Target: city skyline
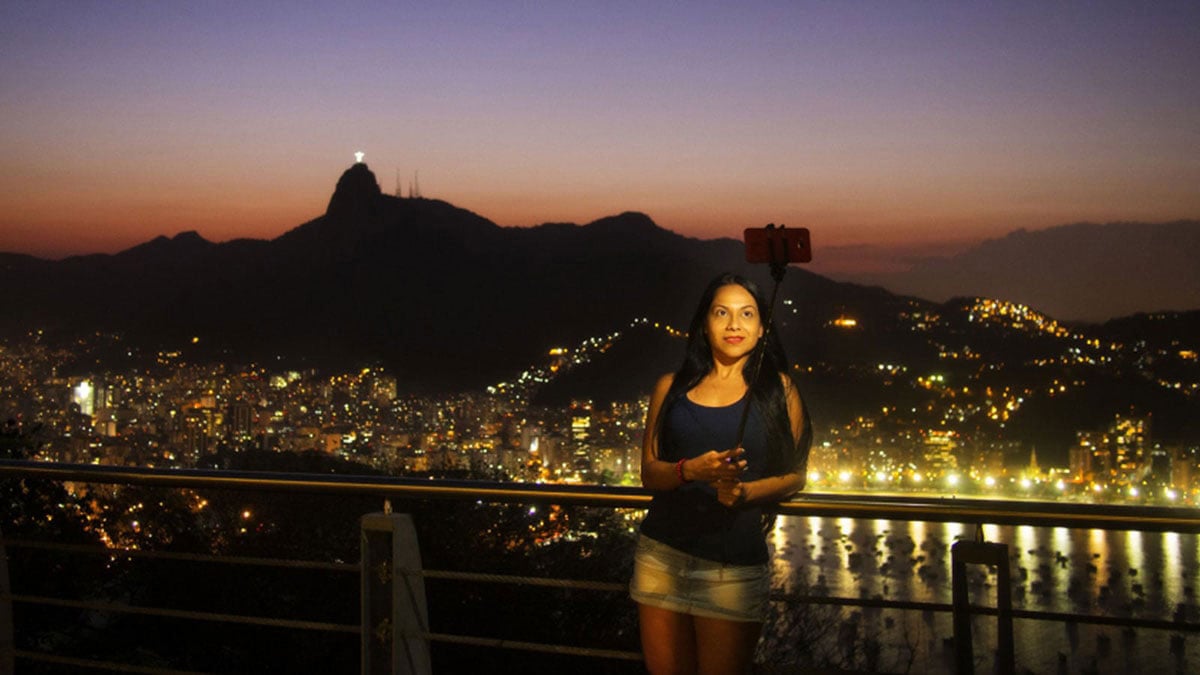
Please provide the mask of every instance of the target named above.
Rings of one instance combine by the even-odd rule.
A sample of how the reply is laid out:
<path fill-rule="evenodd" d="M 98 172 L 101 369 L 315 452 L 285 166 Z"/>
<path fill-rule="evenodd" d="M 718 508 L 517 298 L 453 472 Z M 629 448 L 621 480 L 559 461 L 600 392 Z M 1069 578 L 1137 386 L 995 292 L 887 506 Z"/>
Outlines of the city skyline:
<path fill-rule="evenodd" d="M 1197 45 L 1192 33 L 1200 8 L 1188 3 L 1071 7 L 899 4 L 854 6 L 758 3 L 745 7 L 646 7 L 630 4 L 539 8 L 466 3 L 443 8 L 360 5 L 349 10 L 273 9 L 228 5 L 206 7 L 10 5 L 2 8 L 6 132 L 0 142 L 0 250 L 49 257 L 122 250 L 161 235 L 194 229 L 207 239 L 273 238 L 323 212 L 329 183 L 362 150 L 388 193 L 395 178 L 405 192 L 418 171 L 424 195 L 449 201 L 507 226 L 590 221 L 627 210 L 644 211 L 667 229 L 701 238 L 736 236 L 744 227 L 776 222 L 819 229 L 823 265 L 845 252 L 847 265 L 957 252 L 985 238 L 1073 222 L 1153 221 L 1193 218 L 1200 212 L 1196 163 Z"/>
<path fill-rule="evenodd" d="M 0 405 L 8 419 L 6 433 L 31 430 L 29 450 L 56 461 L 192 466 L 217 448 L 268 449 L 277 452 L 322 451 L 404 472 L 451 468 L 537 480 L 636 483 L 637 448 L 647 404 L 644 384 L 630 383 L 621 394 L 606 396 L 596 370 L 626 372 L 630 344 L 647 349 L 651 335 L 677 341 L 681 333 L 670 326 L 640 318 L 621 330 L 553 350 L 511 377 L 485 386 L 438 393 L 410 391 L 403 372 L 378 365 L 342 369 L 264 362 L 209 361 L 184 344 L 167 351 L 147 352 L 119 334 L 94 333 L 58 347 L 39 333 L 0 347 Z M 864 361 L 816 361 L 793 365 L 807 393 L 817 439 L 807 466 L 813 488 L 927 491 L 1111 502 L 1194 503 L 1200 494 L 1192 403 L 1196 394 L 1195 351 L 1141 331 L 1144 339 L 1125 344 L 1078 332 L 1018 305 L 982 300 L 961 312 L 974 328 L 967 339 L 954 315 L 911 308 L 900 317 L 909 332 L 939 349 L 936 364 L 896 355 L 885 361 L 863 354 Z M 1006 333 L 1009 358 L 996 358 L 994 337 Z M 847 341 L 861 328 L 848 321 L 834 328 Z M 830 388 L 853 391 L 838 404 Z M 115 352 L 122 355 L 105 364 L 96 355 Z M 1040 356 L 1027 351 L 1020 366 L 1012 358 L 1032 347 Z M 1136 363 L 1137 374 L 1114 377 Z"/>

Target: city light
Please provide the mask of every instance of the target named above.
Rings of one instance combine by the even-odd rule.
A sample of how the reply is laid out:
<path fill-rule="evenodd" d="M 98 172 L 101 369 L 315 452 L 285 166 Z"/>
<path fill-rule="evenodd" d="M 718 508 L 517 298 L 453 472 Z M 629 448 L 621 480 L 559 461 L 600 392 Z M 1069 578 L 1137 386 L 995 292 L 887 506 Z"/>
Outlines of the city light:
<path fill-rule="evenodd" d="M 415 473 L 432 480 L 446 472 L 486 471 L 489 477 L 526 482 L 640 484 L 640 444 L 647 411 L 646 398 L 600 407 L 585 399 L 556 410 L 530 404 L 547 384 L 606 353 L 625 334 L 612 331 L 541 351 L 537 360 L 511 372 L 521 375 L 473 392 L 427 397 L 399 397 L 396 375 L 373 363 L 336 372 L 187 362 L 189 350 L 168 346 L 156 351 L 162 374 L 135 371 L 82 373 L 70 381 L 54 376 L 59 364 L 49 362 L 35 375 L 22 361 L 27 355 L 15 346 L 0 352 L 0 384 L 33 400 L 52 402 L 41 423 L 48 439 L 36 459 L 101 464 L 117 460 L 140 466 L 200 467 L 219 446 L 235 452 L 258 448 L 278 453 L 312 451 L 367 464 L 394 476 Z M 1022 385 L 994 378 L 1003 365 L 986 359 L 975 365 L 922 366 L 920 376 L 909 372 L 910 366 L 894 358 L 866 360 L 841 373 L 830 363 L 793 363 L 801 383 L 812 373 L 836 382 L 849 375 L 920 394 L 866 402 L 847 419 L 817 427 L 807 470 L 809 490 L 855 491 L 872 486 L 919 492 L 950 486 L 958 493 L 1106 502 L 1154 498 L 1164 503 L 1194 505 L 1200 495 L 1190 489 L 1164 489 L 1176 464 L 1187 461 L 1200 470 L 1195 451 L 1179 450 L 1152 465 L 1149 418 L 1117 414 L 1101 428 L 1077 430 L 1073 447 L 1054 448 L 1030 462 L 1032 447 L 1002 438 L 1006 423 L 1020 420 L 1027 406 L 1044 405 L 1046 396 L 1067 396 L 1088 386 L 1087 373 L 1063 371 L 1058 366 L 1097 362 L 1132 347 L 1037 328 L 1039 319 L 1025 306 L 979 300 L 973 307 L 976 320 L 1063 339 L 1061 357 L 1045 358 L 1030 368 L 1047 368 L 1047 378 Z M 1181 382 L 1179 376 L 1146 379 L 1179 395 L 1196 396 L 1200 383 Z M 965 361 L 980 360 L 981 350 L 966 344 L 938 345 L 939 351 Z M 675 335 L 669 323 L 641 317 L 629 327 Z M 914 309 L 907 317 L 929 329 L 944 318 Z M 1158 358 L 1194 359 L 1194 351 L 1173 346 Z M 198 335 L 182 339 L 195 345 Z"/>

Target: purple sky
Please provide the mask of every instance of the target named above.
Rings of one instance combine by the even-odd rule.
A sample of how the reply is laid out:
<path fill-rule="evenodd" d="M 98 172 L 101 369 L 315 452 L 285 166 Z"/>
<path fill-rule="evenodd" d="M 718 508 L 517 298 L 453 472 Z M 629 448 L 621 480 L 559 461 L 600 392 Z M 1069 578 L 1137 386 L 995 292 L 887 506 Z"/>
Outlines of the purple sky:
<path fill-rule="evenodd" d="M 775 221 L 813 231 L 816 272 L 870 268 L 873 256 L 935 255 L 1009 232 L 1080 221 L 1162 221 L 1200 215 L 1200 3 L 672 2 L 518 2 L 322 3 L 5 2 L 0 14 L 0 250 L 49 257 L 120 250 L 159 235 L 194 229 L 210 240 L 273 237 L 323 212 L 338 177 L 361 149 L 385 192 L 393 193 L 398 173 L 405 193 L 416 171 L 424 196 L 444 199 L 509 227 L 563 221 L 583 223 L 627 210 L 644 211 L 663 227 L 695 237 L 738 236 L 743 228 Z"/>

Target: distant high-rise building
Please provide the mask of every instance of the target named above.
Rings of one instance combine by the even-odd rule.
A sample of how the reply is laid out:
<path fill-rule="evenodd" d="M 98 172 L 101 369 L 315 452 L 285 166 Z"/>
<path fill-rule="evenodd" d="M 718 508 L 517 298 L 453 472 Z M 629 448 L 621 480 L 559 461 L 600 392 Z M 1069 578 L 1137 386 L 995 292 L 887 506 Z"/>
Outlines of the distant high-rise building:
<path fill-rule="evenodd" d="M 1117 416 L 1109 429 L 1116 462 L 1116 468 L 1120 475 L 1130 480 L 1136 475 L 1144 472 L 1148 467 L 1149 420 L 1142 418 L 1129 418 Z"/>
<path fill-rule="evenodd" d="M 94 414 L 95 408 L 95 390 L 91 381 L 85 379 L 78 383 L 73 389 L 71 398 L 72 402 L 78 405 L 80 413 L 90 417 Z"/>
<path fill-rule="evenodd" d="M 1163 487 L 1171 485 L 1171 478 L 1172 452 L 1168 449 L 1156 444 L 1148 453 L 1145 475 L 1154 484 Z"/>
<path fill-rule="evenodd" d="M 1069 449 L 1069 470 L 1074 479 L 1082 482 L 1095 480 L 1097 453 L 1098 455 L 1097 444 L 1100 436 L 1098 432 L 1081 431 L 1076 433 L 1076 444 Z"/>
<path fill-rule="evenodd" d="M 1190 447 L 1176 447 L 1171 454 L 1171 484 L 1179 489 L 1190 490 L 1192 486 L 1194 478 L 1197 474 L 1198 461 L 1200 461 L 1200 447 L 1194 446 Z"/>
<path fill-rule="evenodd" d="M 247 439 L 253 435 L 253 408 L 248 402 L 238 400 L 232 403 L 229 408 L 228 416 L 225 421 L 228 436 L 237 439 Z"/>
<path fill-rule="evenodd" d="M 191 408 L 182 413 L 182 450 L 185 458 L 193 462 L 211 449 L 214 435 L 216 421 L 211 408 Z"/>
<path fill-rule="evenodd" d="M 577 414 L 572 416 L 572 422 L 571 426 L 572 432 L 572 438 L 575 440 L 587 440 L 591 424 L 591 417 L 587 414 Z"/>
<path fill-rule="evenodd" d="M 954 452 L 957 446 L 954 432 L 942 430 L 930 430 L 925 440 L 924 455 L 926 470 L 933 475 L 942 475 L 957 468 L 957 462 Z"/>
<path fill-rule="evenodd" d="M 1073 474 L 1082 478 L 1099 482 L 1130 483 L 1139 481 L 1150 470 L 1148 449 L 1150 439 L 1149 420 L 1142 418 L 1125 417 L 1118 415 L 1102 430 L 1077 432 L 1077 444 L 1071 451 L 1071 469 Z"/>

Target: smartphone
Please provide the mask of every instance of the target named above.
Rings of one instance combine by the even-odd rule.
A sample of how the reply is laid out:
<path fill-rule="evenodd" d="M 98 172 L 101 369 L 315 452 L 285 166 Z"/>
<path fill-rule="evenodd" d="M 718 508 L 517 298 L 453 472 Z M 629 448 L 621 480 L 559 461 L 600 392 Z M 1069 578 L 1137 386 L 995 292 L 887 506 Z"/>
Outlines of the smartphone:
<path fill-rule="evenodd" d="M 743 231 L 747 263 L 806 263 L 811 261 L 811 248 L 808 228 L 788 228 L 771 224 L 760 228 L 747 228 Z"/>

